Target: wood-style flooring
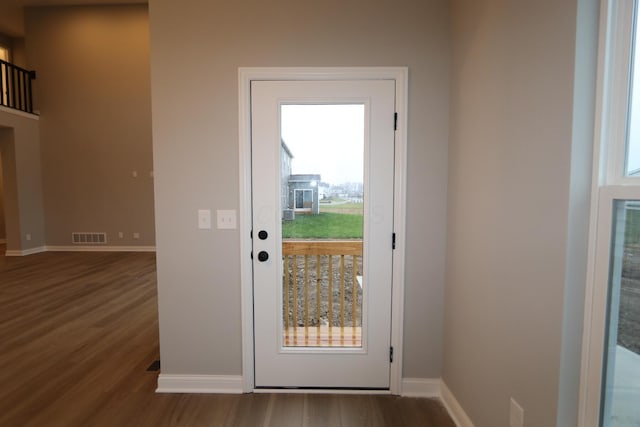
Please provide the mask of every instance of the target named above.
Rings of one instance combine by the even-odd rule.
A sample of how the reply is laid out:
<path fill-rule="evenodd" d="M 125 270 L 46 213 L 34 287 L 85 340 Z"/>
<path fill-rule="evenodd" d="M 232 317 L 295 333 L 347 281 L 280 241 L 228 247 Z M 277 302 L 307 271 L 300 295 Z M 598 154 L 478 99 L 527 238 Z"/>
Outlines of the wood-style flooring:
<path fill-rule="evenodd" d="M 155 394 L 157 373 L 146 370 L 159 357 L 155 257 L 152 253 L 44 253 L 24 257 L 4 258 L 4 246 L 0 244 L 0 426 L 303 426 L 416 426 L 455 427 L 444 408 L 437 400 L 368 395 L 254 394 L 237 395 Z"/>

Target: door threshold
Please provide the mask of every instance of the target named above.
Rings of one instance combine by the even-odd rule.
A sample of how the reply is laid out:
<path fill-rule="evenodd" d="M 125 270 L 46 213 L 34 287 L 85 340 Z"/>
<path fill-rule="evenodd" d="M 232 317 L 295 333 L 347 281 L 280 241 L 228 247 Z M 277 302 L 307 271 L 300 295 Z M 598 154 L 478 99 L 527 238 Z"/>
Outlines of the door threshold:
<path fill-rule="evenodd" d="M 253 388 L 253 393 L 285 394 L 349 394 L 356 395 L 354 394 L 367 395 L 390 395 L 391 393 L 390 389 L 354 388 L 332 388 L 310 387 L 305 388 L 303 387 L 277 387 L 271 388 L 265 387 Z"/>

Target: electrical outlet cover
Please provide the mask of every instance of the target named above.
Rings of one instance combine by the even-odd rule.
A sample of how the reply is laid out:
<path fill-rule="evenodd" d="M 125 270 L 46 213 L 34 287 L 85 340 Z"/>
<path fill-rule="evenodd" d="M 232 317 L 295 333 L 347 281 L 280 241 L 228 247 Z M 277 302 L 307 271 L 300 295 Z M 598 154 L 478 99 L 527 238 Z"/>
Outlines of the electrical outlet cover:
<path fill-rule="evenodd" d="M 236 210 L 217 210 L 217 229 L 237 229 L 236 218 Z"/>
<path fill-rule="evenodd" d="M 198 211 L 198 228 L 201 229 L 211 229 L 211 211 L 207 209 L 201 209 L 199 210 Z"/>

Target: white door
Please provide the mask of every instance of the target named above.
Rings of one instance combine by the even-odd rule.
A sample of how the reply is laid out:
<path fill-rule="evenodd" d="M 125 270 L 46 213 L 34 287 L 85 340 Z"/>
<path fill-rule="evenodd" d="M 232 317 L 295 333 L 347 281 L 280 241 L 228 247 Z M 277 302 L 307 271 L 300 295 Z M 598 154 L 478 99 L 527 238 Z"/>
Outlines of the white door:
<path fill-rule="evenodd" d="M 395 80 L 359 80 L 355 81 L 252 81 L 251 88 L 252 188 L 255 387 L 389 389 L 392 278 Z"/>

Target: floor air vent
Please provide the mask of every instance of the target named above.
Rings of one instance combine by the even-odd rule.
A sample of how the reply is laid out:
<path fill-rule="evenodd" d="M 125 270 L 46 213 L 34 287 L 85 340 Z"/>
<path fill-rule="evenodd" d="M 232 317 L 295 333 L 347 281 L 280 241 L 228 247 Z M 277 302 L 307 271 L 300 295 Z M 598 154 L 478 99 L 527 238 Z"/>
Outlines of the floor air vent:
<path fill-rule="evenodd" d="M 155 360 L 155 361 L 151 363 L 151 365 L 145 370 L 148 372 L 156 372 L 160 370 L 160 360 Z"/>
<path fill-rule="evenodd" d="M 105 232 L 72 232 L 72 244 L 106 244 L 107 240 Z"/>

